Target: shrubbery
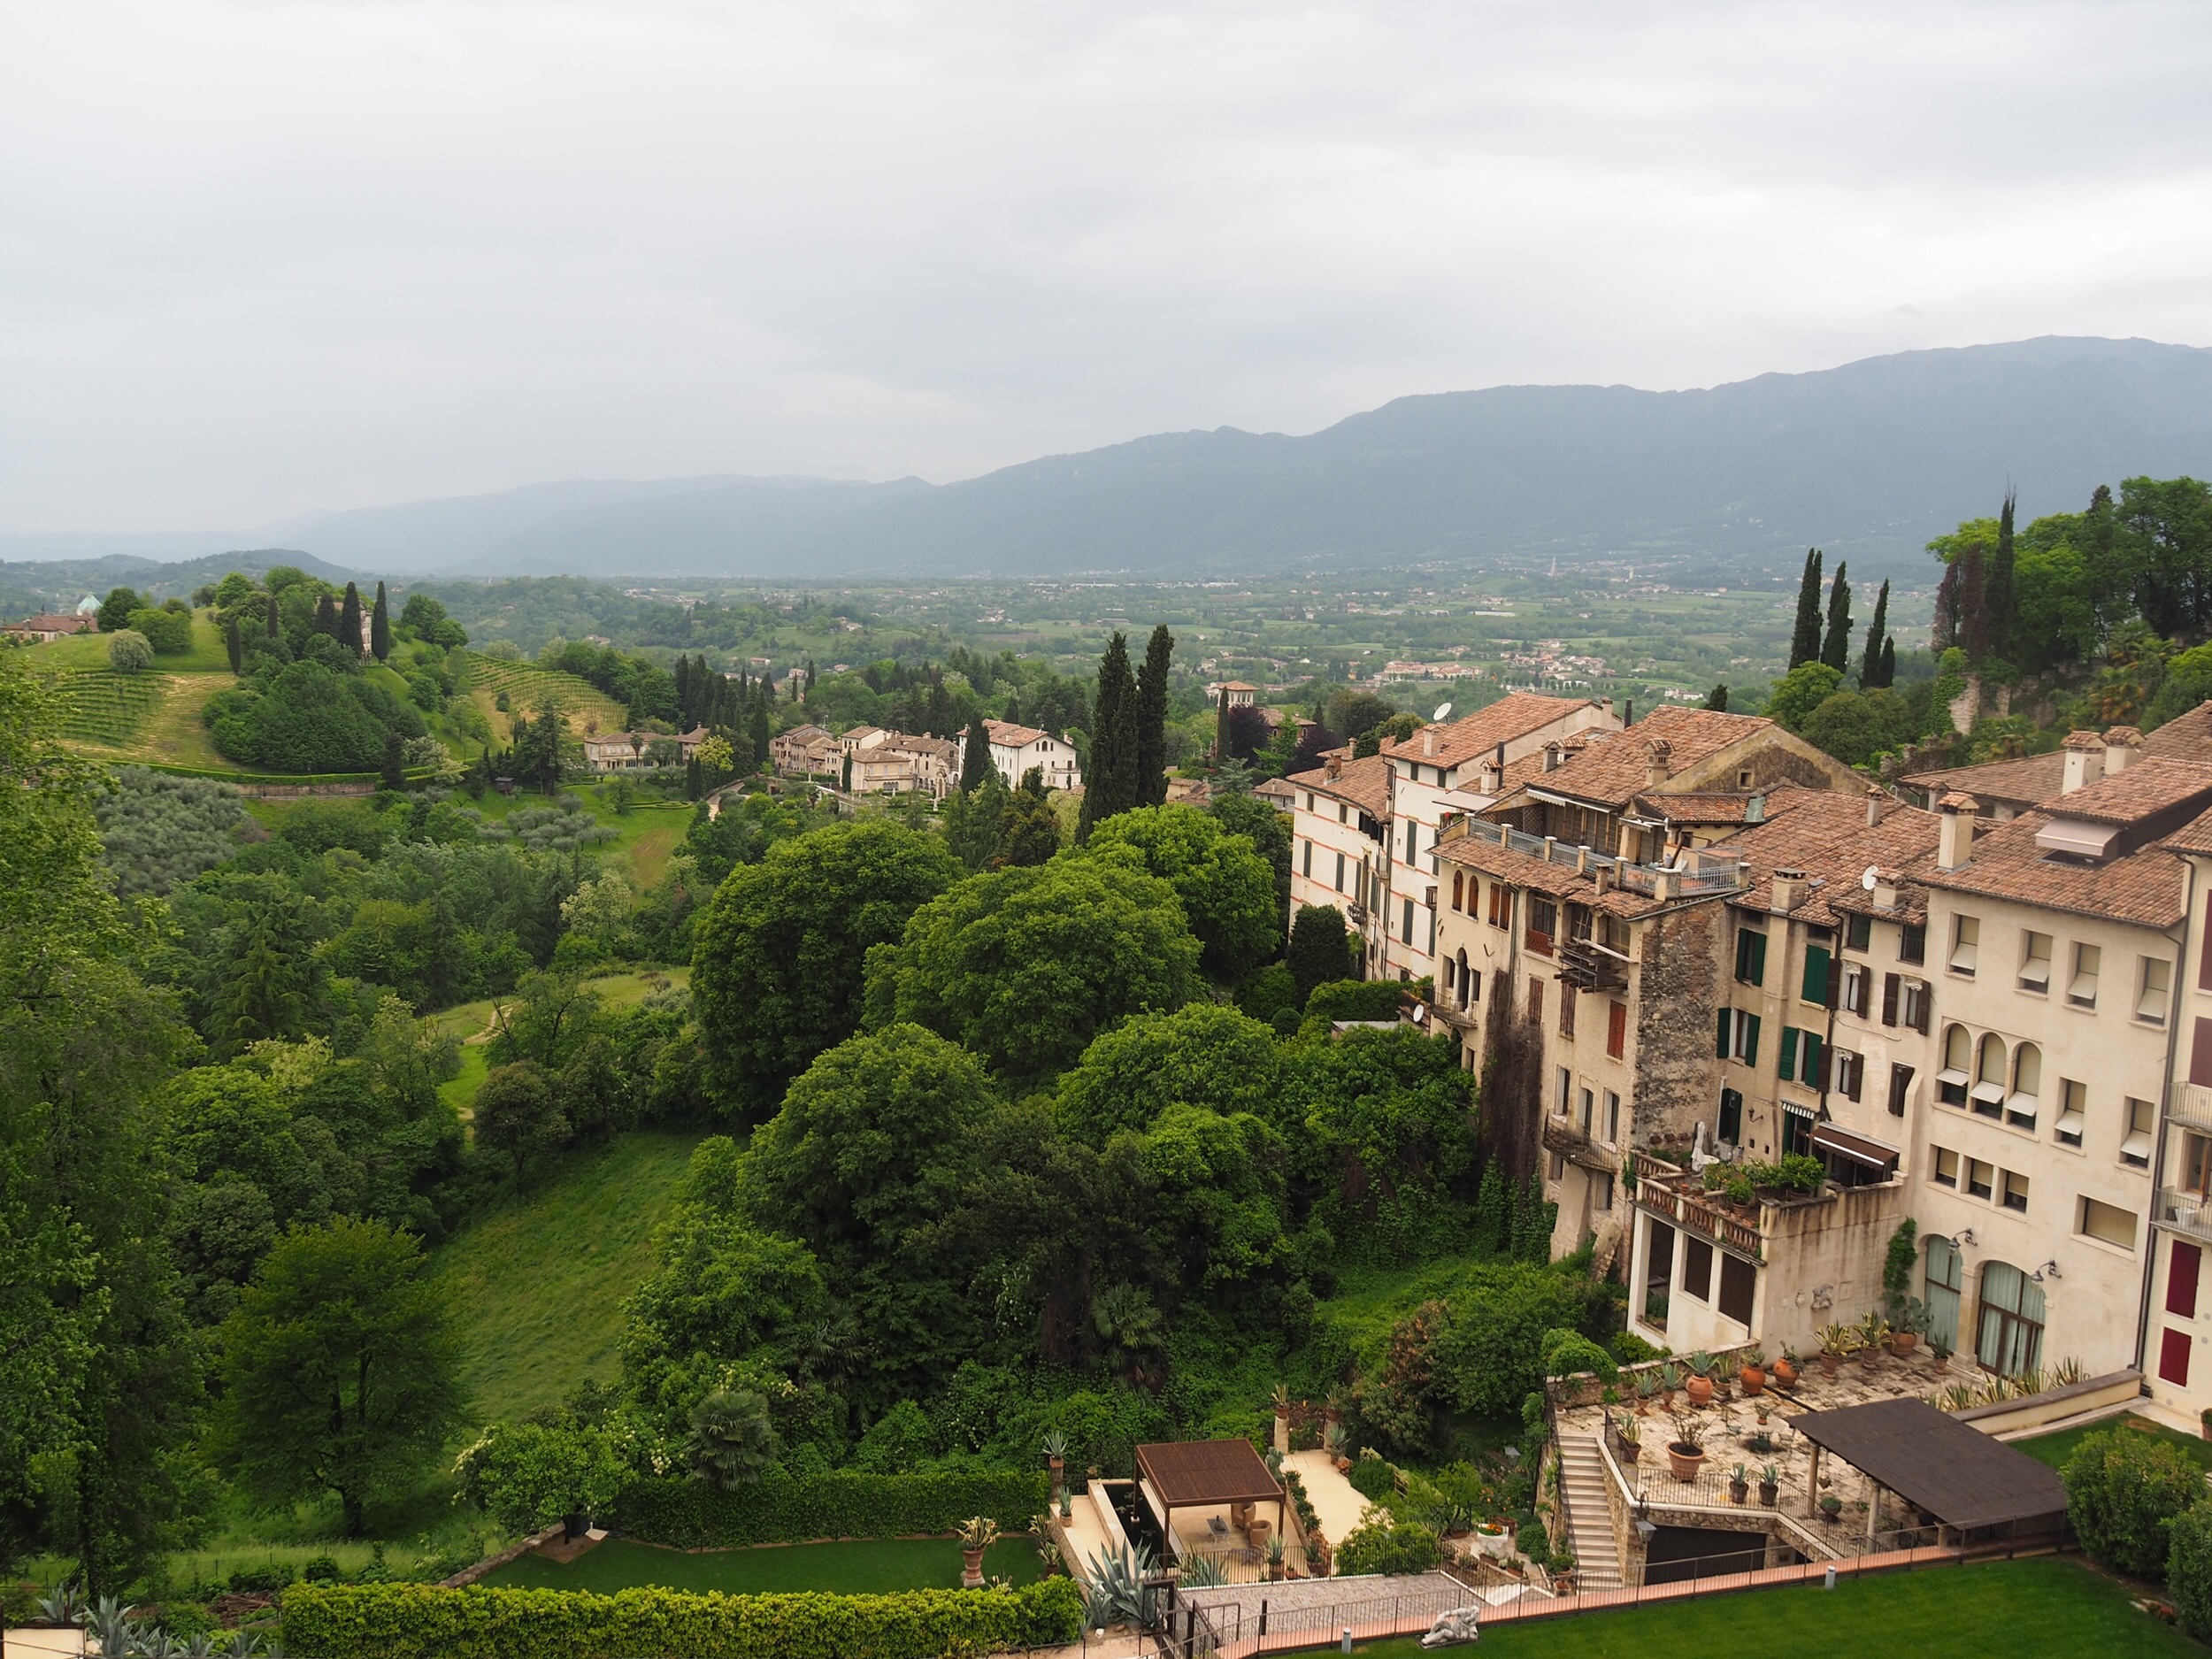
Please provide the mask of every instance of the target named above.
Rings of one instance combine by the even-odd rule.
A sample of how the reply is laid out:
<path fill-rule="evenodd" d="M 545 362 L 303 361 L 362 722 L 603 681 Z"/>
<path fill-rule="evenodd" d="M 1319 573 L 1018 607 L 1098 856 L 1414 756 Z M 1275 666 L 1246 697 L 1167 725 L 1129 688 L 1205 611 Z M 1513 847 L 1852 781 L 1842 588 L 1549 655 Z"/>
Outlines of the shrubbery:
<path fill-rule="evenodd" d="M 2200 1640 L 2212 1639 L 2212 1502 L 2201 1502 L 2171 1518 L 2170 1525 L 2170 1551 L 2166 1565 L 2166 1582 L 2177 1613 L 2180 1628 Z"/>
<path fill-rule="evenodd" d="M 1013 1590 L 927 1590 L 887 1594 L 696 1594 L 657 1588 L 629 1589 L 607 1596 L 567 1591 L 439 1587 L 411 1584 L 360 1586 L 295 1585 L 283 1594 L 283 1640 L 288 1649 L 308 1659 L 936 1659 L 952 1650 L 981 1653 L 1072 1642 L 1079 1633 L 1082 1601 L 1071 1578 L 1057 1577 Z"/>
<path fill-rule="evenodd" d="M 1573 1330 L 1560 1328 L 1546 1332 L 1540 1352 L 1543 1374 L 1548 1378 L 1562 1378 L 1579 1372 L 1594 1372 L 1602 1383 L 1617 1383 L 1619 1369 L 1610 1355 L 1593 1340 Z"/>
<path fill-rule="evenodd" d="M 1336 1567 L 1339 1575 L 1368 1574 L 1409 1574 L 1427 1571 L 1441 1563 L 1441 1551 L 1436 1534 L 1426 1526 L 1410 1523 L 1394 1525 L 1386 1514 L 1367 1521 L 1347 1536 L 1337 1552 Z"/>
<path fill-rule="evenodd" d="M 1307 1018 L 1319 1017 L 1333 1021 L 1396 1021 L 1398 1015 L 1401 987 L 1394 980 L 1341 980 L 1321 984 L 1313 989 L 1304 1005 Z"/>
<path fill-rule="evenodd" d="M 2169 1526 L 2205 1491 L 2202 1471 L 2179 1449 L 2140 1432 L 2115 1428 L 2086 1437 L 2062 1471 L 2068 1494 L 2070 1519 L 2085 1551 L 2097 1560 L 2132 1576 L 2155 1581 L 2164 1577 L 2170 1553 Z"/>
<path fill-rule="evenodd" d="M 1348 1478 L 1349 1484 L 1363 1496 L 1378 1502 L 1388 1496 L 1395 1489 L 1395 1476 L 1391 1463 L 1379 1456 L 1363 1456 L 1354 1461 Z"/>
<path fill-rule="evenodd" d="M 841 1472 L 802 1479 L 780 1472 L 733 1491 L 720 1493 L 703 1482 L 672 1479 L 638 1481 L 620 1492 L 614 1511 L 626 1535 L 686 1548 L 724 1548 L 834 1538 L 888 1537 L 949 1533 L 973 1515 L 987 1515 L 1010 1530 L 1026 1526 L 1049 1499 L 1049 1477 L 1041 1471 L 887 1475 Z"/>

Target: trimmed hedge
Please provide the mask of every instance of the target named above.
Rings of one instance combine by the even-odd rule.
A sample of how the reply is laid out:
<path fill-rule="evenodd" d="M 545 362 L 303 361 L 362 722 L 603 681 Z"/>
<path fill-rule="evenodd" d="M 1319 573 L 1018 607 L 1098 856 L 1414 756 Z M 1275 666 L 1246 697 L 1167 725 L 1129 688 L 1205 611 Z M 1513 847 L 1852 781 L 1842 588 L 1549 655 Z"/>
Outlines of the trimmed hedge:
<path fill-rule="evenodd" d="M 694 1594 L 654 1587 L 627 1589 L 611 1595 L 539 1589 L 446 1588 L 411 1583 L 348 1586 L 296 1584 L 282 1597 L 282 1639 L 287 1650 L 305 1659 L 936 1659 L 958 1645 L 982 1653 L 1073 1642 L 1079 1635 L 1082 1601 L 1071 1578 L 1057 1577 L 1014 1590 L 931 1590 L 868 1595 Z"/>
<path fill-rule="evenodd" d="M 804 1479 L 780 1474 L 725 1493 L 696 1479 L 641 1480 L 625 1488 L 617 1500 L 613 1518 L 626 1534 L 640 1540 L 688 1548 L 735 1547 L 815 1540 L 947 1534 L 973 1516 L 988 1515 L 1007 1530 L 1025 1530 L 1049 1501 L 1049 1476 L 1041 1471 L 897 1475 L 841 1472 Z"/>

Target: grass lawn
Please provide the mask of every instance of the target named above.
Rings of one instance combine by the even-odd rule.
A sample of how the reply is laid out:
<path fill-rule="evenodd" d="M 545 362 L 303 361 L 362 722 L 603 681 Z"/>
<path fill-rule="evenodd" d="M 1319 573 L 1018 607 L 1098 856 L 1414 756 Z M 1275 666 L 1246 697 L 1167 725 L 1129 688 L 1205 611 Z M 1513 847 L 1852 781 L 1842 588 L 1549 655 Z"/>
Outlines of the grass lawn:
<path fill-rule="evenodd" d="M 492 1586 L 586 1590 L 603 1594 L 640 1585 L 735 1594 L 812 1591 L 855 1594 L 959 1586 L 963 1563 L 956 1539 L 855 1540 L 691 1553 L 616 1539 L 603 1543 L 565 1566 L 535 1555 L 526 1555 L 481 1580 Z M 985 1571 L 1025 1584 L 1038 1577 L 1039 1564 L 1033 1542 L 1023 1538 L 1003 1540 L 986 1554 Z"/>
<path fill-rule="evenodd" d="M 227 651 L 220 628 L 213 622 L 211 611 L 203 609 L 194 612 L 190 649 L 183 655 L 157 657 L 156 671 L 171 673 L 230 673 Z M 53 670 L 106 669 L 111 634 L 76 634 L 28 649 L 27 661 L 31 666 Z"/>
<path fill-rule="evenodd" d="M 1727 1654 L 1830 1654 L 1905 1642 L 1908 1651 L 1939 1654 L 1943 1659 L 2039 1659 L 2042 1656 L 2131 1655 L 2134 1659 L 2204 1654 L 2203 1647 L 2132 1607 L 2128 1593 L 2070 1560 L 2048 1557 L 1842 1580 L 1832 1593 L 1815 1586 L 1719 1595 L 1705 1600 L 1485 1628 L 1477 1651 L 1485 1659 L 1543 1655 L 1543 1659 L 1706 1659 Z M 1416 1637 L 1361 1647 L 1369 1659 L 1411 1659 L 1423 1652 Z"/>
<path fill-rule="evenodd" d="M 622 1301 L 650 1271 L 649 1240 L 698 1138 L 688 1134 L 639 1133 L 621 1137 L 604 1148 L 571 1157 L 535 1185 L 504 1201 L 437 1252 L 438 1266 L 455 1293 L 457 1321 L 465 1334 L 463 1373 L 481 1421 L 514 1420 L 534 1409 L 559 1402 L 585 1380 L 611 1381 L 616 1374 Z"/>
<path fill-rule="evenodd" d="M 2060 1470 L 2087 1436 L 2116 1428 L 2145 1434 L 2178 1448 L 2185 1455 L 2203 1468 L 2212 1471 L 2212 1442 L 2199 1437 L 2178 1433 L 2139 1415 L 2128 1413 L 2101 1422 L 2009 1442 L 2014 1448 Z"/>

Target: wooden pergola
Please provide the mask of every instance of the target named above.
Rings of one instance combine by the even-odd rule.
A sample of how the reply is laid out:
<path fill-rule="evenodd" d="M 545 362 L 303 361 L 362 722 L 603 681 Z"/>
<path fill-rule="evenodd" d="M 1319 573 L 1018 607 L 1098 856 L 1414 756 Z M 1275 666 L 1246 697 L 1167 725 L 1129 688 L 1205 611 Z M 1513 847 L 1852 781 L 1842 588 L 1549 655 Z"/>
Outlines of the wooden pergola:
<path fill-rule="evenodd" d="M 1140 1489 L 1159 1523 L 1171 1555 L 1179 1557 L 1186 1552 L 1173 1519 L 1178 1511 L 1227 1511 L 1207 1516 L 1206 1543 L 1224 1551 L 1257 1550 L 1260 1542 L 1254 1533 L 1255 1506 L 1273 1505 L 1272 1534 L 1284 1537 L 1284 1492 L 1259 1455 L 1247 1440 L 1232 1439 L 1206 1441 L 1141 1444 L 1135 1449 Z"/>
<path fill-rule="evenodd" d="M 1808 1494 L 1817 1494 L 1820 1459 L 1824 1449 L 1860 1471 L 1874 1490 L 1869 1503 L 1869 1538 L 1876 1533 L 1881 1491 L 1886 1491 L 1933 1518 L 1951 1543 L 2060 1533 L 2065 1526 L 2067 1502 L 2063 1483 L 2056 1471 L 1918 1399 L 1906 1397 L 1801 1415 L 1791 1425 L 1812 1444 Z"/>

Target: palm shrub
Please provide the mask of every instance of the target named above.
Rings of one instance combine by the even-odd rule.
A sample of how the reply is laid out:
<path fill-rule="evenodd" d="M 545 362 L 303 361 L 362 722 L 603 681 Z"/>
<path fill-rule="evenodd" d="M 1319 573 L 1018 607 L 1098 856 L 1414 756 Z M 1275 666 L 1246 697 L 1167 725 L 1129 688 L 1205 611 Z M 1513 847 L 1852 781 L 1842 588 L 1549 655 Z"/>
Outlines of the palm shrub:
<path fill-rule="evenodd" d="M 692 1412 L 688 1452 L 693 1469 L 716 1488 L 726 1491 L 757 1480 L 775 1458 L 780 1447 L 764 1398 L 752 1391 L 718 1389 L 708 1394 Z"/>
<path fill-rule="evenodd" d="M 2170 1525 L 2203 1492 L 2203 1472 L 2177 1448 L 2145 1434 L 2116 1428 L 2086 1437 L 2062 1470 L 2071 1523 L 2086 1552 L 2100 1562 L 2135 1577 L 2156 1582 L 2165 1575 L 2171 1548 Z"/>

